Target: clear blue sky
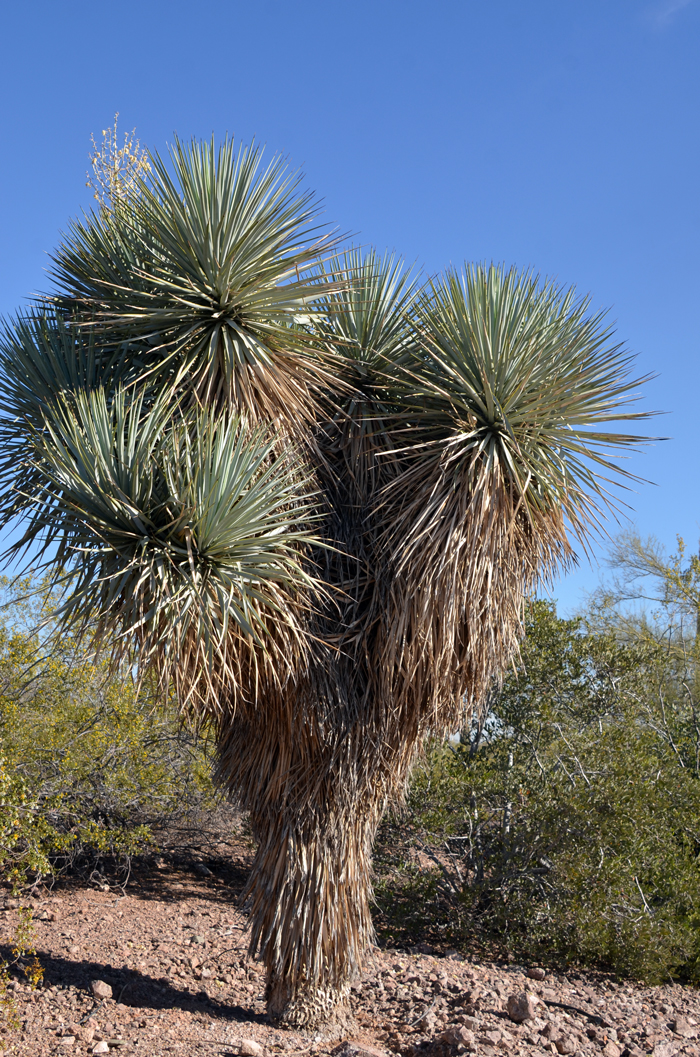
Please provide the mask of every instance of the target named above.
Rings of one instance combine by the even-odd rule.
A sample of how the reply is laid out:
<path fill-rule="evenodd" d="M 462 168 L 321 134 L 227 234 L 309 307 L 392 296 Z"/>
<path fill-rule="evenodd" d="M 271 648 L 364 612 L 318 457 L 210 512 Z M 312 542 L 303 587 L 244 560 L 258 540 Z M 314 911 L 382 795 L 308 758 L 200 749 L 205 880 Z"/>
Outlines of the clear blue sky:
<path fill-rule="evenodd" d="M 674 438 L 629 461 L 629 468 L 656 482 L 631 497 L 636 525 L 672 547 L 677 532 L 694 543 L 700 534 L 698 413 L 700 274 L 700 0 L 400 0 L 262 0 L 122 1 L 117 4 L 26 0 L 2 6 L 1 28 L 0 312 L 12 311 L 32 292 L 46 288 L 45 257 L 69 217 L 91 203 L 84 177 L 91 135 L 110 125 L 114 113 L 151 148 L 164 149 L 173 135 L 254 137 L 288 156 L 324 200 L 328 223 L 379 247 L 395 249 L 432 273 L 451 263 L 485 259 L 530 266 L 592 295 L 595 307 L 610 307 L 620 335 L 639 356 L 639 371 L 660 374 L 647 388 L 643 405 L 670 413 L 649 428 Z M 555 587 L 563 612 L 576 606 L 582 588 L 594 586 L 598 574 L 586 564 Z"/>

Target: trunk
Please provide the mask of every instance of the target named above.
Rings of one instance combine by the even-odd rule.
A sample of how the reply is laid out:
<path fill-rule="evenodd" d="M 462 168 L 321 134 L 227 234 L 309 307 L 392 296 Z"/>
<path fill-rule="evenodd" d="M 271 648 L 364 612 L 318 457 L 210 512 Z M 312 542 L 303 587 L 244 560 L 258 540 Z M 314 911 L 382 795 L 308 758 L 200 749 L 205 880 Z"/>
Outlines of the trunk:
<path fill-rule="evenodd" d="M 373 935 L 369 905 L 371 844 L 376 826 L 359 803 L 356 817 L 344 817 L 332 809 L 325 812 L 325 817 L 306 826 L 303 819 L 292 820 L 283 809 L 278 816 L 264 821 L 264 834 L 258 820 L 254 820 L 254 830 L 259 841 L 250 889 L 253 904 L 251 945 L 260 950 L 266 964 L 268 1013 L 277 1023 L 298 1029 L 342 1033 L 351 1026 L 352 1017 L 348 1001 L 351 983 L 360 976 L 362 953 Z"/>
<path fill-rule="evenodd" d="M 395 756 L 389 749 L 388 731 L 378 731 L 355 694 L 362 676 L 329 656 L 327 666 L 319 666 L 318 682 L 334 679 L 335 686 L 290 687 L 265 701 L 265 707 L 238 714 L 219 728 L 219 778 L 249 811 L 257 849 L 246 895 L 250 908 L 250 951 L 263 959 L 267 970 L 268 1012 L 279 1024 L 312 1032 L 322 1027 L 327 1035 L 342 1034 L 350 1025 L 349 991 L 351 983 L 360 977 L 362 956 L 373 936 L 370 908 L 371 847 L 395 777 Z M 378 738 L 367 740 L 372 726 Z"/>

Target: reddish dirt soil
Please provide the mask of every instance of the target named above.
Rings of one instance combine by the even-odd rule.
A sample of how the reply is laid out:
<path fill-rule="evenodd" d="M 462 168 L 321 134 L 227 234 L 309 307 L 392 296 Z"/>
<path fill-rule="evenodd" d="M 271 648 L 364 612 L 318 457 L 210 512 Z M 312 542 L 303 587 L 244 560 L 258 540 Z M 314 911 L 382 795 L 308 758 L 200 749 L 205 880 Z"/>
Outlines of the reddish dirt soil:
<path fill-rule="evenodd" d="M 265 1020 L 263 968 L 246 956 L 245 916 L 237 906 L 251 860 L 251 847 L 240 835 L 223 841 L 221 832 L 195 831 L 164 836 L 159 856 L 137 863 L 125 886 L 99 878 L 92 884 L 68 878 L 32 896 L 39 957 L 45 973 L 43 984 L 33 992 L 18 973 L 10 988 L 20 1027 L 3 1029 L 6 1052 L 37 1057 L 60 1054 L 208 1055 L 336 1054 L 375 1057 L 379 1051 L 433 1057 L 469 1052 L 479 1055 L 600 1054 L 604 1057 L 676 1056 L 700 1057 L 700 991 L 682 986 L 647 987 L 594 975 L 544 975 L 531 968 L 465 961 L 455 952 L 416 953 L 374 949 L 351 996 L 358 1028 L 340 1043 L 279 1030 Z M 525 991 L 535 996 L 533 1017 L 518 1025 L 508 1015 L 508 997 Z M 0 915 L 0 933 L 11 937 L 18 913 L 8 899 Z M 110 986 L 113 997 L 102 999 L 93 994 L 93 980 Z"/>

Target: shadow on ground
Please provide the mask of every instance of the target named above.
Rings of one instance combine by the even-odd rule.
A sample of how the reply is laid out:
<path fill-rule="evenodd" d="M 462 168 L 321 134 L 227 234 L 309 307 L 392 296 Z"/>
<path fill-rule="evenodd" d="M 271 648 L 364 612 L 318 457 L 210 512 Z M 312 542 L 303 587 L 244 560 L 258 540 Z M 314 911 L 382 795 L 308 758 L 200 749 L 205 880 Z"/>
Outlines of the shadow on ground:
<path fill-rule="evenodd" d="M 74 961 L 61 958 L 39 950 L 38 956 L 44 971 L 43 989 L 51 986 L 72 987 L 88 992 L 92 981 L 98 979 L 111 985 L 115 1001 L 143 1010 L 149 1008 L 155 1011 L 174 1008 L 192 1012 L 205 1012 L 233 1023 L 246 1023 L 269 1024 L 267 1016 L 252 1009 L 210 995 L 204 990 L 197 991 L 178 988 L 165 978 L 153 978 L 137 970 L 127 969 L 117 969 L 107 964 L 89 960 Z M 0 947 L 0 953 L 5 957 L 10 954 L 9 948 Z M 96 998 L 93 1012 L 103 1004 Z"/>

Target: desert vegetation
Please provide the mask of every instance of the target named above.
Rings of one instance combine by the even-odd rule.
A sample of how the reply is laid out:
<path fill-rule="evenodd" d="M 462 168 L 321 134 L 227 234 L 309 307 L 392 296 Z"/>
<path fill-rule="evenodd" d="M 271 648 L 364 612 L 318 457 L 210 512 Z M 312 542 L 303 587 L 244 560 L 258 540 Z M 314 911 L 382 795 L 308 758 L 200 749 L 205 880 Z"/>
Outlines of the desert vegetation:
<path fill-rule="evenodd" d="M 589 815 L 610 796 L 625 736 L 637 731 L 647 760 L 667 744 L 680 760 L 678 732 L 644 742 L 645 711 L 630 688 L 639 670 L 662 671 L 632 636 L 625 640 L 618 608 L 600 602 L 599 625 L 567 625 L 529 599 L 595 530 L 624 471 L 610 455 L 641 441 L 618 426 L 646 414 L 631 407 L 643 379 L 634 378 L 630 357 L 586 299 L 528 271 L 471 263 L 423 283 L 393 257 L 346 246 L 319 228 L 315 201 L 279 158 L 264 164 L 258 147 L 177 142 L 168 158 L 141 154 L 133 142 L 117 166 L 112 142 L 95 161 L 97 208 L 70 225 L 52 258 L 50 294 L 6 324 L 0 350 L 0 519 L 19 528 L 7 554 L 34 566 L 51 603 L 31 636 L 6 629 L 8 745 L 32 781 L 26 815 L 49 827 L 43 841 L 13 844 L 33 872 L 48 869 L 39 855 L 92 847 L 127 853 L 148 833 L 133 827 L 154 788 L 165 811 L 174 788 L 206 797 L 204 743 L 220 789 L 234 796 L 249 817 L 256 850 L 248 891 L 251 946 L 266 966 L 268 1011 L 281 1024 L 306 1029 L 347 1023 L 349 990 L 371 937 L 371 856 L 377 829 L 388 808 L 397 812 L 429 738 L 439 747 L 420 766 L 409 807 L 426 839 L 439 833 L 434 889 L 448 886 L 456 920 L 487 918 L 494 937 L 537 944 L 576 898 L 575 869 L 593 878 L 591 862 L 564 869 Z M 652 867 L 622 881 L 621 913 L 598 940 L 585 926 L 557 942 L 559 952 L 610 960 L 633 912 L 655 920 Z M 688 923 L 670 928 L 665 964 L 689 964 Z M 551 654 L 561 693 L 541 700 L 537 665 Z M 523 922 L 527 902 L 545 923 L 532 931 Z M 462 728 L 460 748 L 441 749 L 442 739 Z M 27 734 L 38 714 L 49 744 Z M 673 825 L 659 790 L 659 827 Z M 517 652 L 526 624 L 531 648 Z M 30 719 L 21 734 L 17 708 Z"/>
<path fill-rule="evenodd" d="M 612 555 L 625 576 L 597 595 L 580 619 L 559 620 L 551 602 L 537 601 L 529 608 L 520 665 L 494 694 L 488 716 L 465 725 L 461 742 L 435 743 L 415 773 L 406 811 L 384 821 L 378 847 L 378 924 L 385 943 L 411 946 L 425 941 L 471 950 L 476 957 L 545 964 L 561 969 L 598 966 L 625 977 L 659 983 L 673 978 L 697 984 L 700 978 L 699 753 L 697 658 L 697 557 L 680 553 L 669 563 L 657 549 L 633 536 L 619 540 Z M 620 597 L 638 597 L 652 587 L 653 607 L 618 609 Z M 641 567 L 644 580 L 632 582 Z"/>

